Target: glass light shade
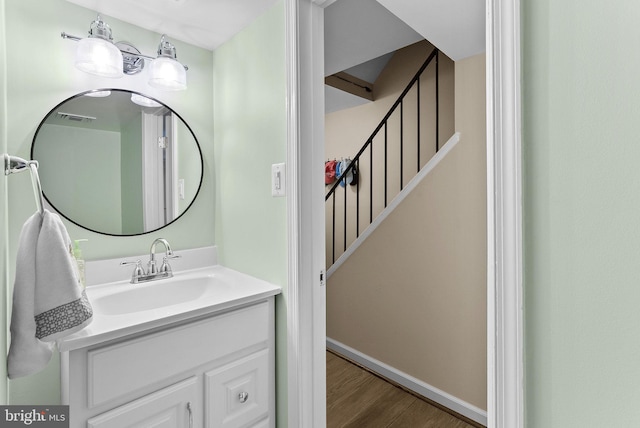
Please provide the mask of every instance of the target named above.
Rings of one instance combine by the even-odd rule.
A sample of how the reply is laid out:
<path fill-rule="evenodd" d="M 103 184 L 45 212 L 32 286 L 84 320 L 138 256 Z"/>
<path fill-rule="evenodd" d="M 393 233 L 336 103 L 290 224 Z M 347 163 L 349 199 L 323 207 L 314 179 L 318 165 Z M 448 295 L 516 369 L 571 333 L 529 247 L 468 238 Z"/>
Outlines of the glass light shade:
<path fill-rule="evenodd" d="M 123 56 L 119 49 L 112 43 L 103 39 L 94 37 L 79 40 L 77 49 L 75 64 L 77 68 L 88 73 L 104 77 L 115 78 L 119 78 L 123 76 Z"/>
<path fill-rule="evenodd" d="M 131 96 L 131 101 L 136 104 L 145 107 L 159 107 L 162 105 L 161 104 L 151 99 L 141 95 L 140 94 L 132 93 Z"/>
<path fill-rule="evenodd" d="M 149 85 L 159 89 L 170 90 L 183 90 L 187 88 L 186 79 L 186 71 L 183 65 L 171 58 L 167 57 L 158 57 L 151 62 L 148 68 L 149 76 Z"/>
<path fill-rule="evenodd" d="M 107 97 L 111 95 L 111 91 L 107 90 L 103 91 L 94 91 L 88 92 L 84 95 L 91 97 L 98 98 Z"/>

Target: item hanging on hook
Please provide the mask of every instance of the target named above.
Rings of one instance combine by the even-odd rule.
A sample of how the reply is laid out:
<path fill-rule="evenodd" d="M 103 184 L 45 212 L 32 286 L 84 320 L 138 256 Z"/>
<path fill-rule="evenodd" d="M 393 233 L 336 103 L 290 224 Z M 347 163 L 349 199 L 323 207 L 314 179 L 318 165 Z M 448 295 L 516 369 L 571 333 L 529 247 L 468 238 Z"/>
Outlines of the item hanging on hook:
<path fill-rule="evenodd" d="M 337 163 L 336 160 L 330 160 L 325 163 L 325 183 L 326 185 L 330 184 L 334 182 L 336 178 L 336 167 Z"/>

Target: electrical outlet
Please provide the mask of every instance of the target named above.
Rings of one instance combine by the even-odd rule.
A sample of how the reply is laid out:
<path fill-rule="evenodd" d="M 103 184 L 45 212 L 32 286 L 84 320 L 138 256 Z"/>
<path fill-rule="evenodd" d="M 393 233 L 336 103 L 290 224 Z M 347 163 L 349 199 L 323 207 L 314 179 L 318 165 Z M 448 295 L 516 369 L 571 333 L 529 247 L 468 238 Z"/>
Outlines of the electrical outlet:
<path fill-rule="evenodd" d="M 271 172 L 272 192 L 272 197 L 280 197 L 285 196 L 286 187 L 285 174 L 285 163 L 280 163 L 278 164 L 273 164 Z"/>

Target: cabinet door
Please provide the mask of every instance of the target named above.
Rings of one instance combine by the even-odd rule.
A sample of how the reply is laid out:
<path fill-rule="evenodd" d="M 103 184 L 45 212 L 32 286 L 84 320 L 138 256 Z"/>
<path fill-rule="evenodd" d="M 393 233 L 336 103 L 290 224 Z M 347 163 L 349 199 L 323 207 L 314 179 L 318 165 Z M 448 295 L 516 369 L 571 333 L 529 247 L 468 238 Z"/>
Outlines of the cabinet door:
<path fill-rule="evenodd" d="M 269 407 L 269 354 L 267 348 L 249 356 L 209 372 L 205 373 L 205 393 L 206 428 L 237 428 L 248 427 L 268 415 Z"/>
<path fill-rule="evenodd" d="M 126 395 L 137 398 L 143 395 L 143 391 L 152 391 L 159 380 L 184 373 L 252 346 L 259 346 L 269 340 L 271 326 L 267 321 L 269 317 L 269 305 L 265 302 L 199 321 L 157 332 L 143 337 L 94 348 L 87 352 L 87 371 L 88 375 L 87 396 L 89 407 L 110 406 L 113 401 Z M 126 360 L 126 364 L 113 363 Z"/>
<path fill-rule="evenodd" d="M 257 423 L 251 426 L 250 428 L 269 428 L 271 427 L 269 418 L 265 419 L 264 419 Z"/>
<path fill-rule="evenodd" d="M 183 381 L 158 391 L 92 418 L 87 421 L 88 428 L 189 428 L 201 425 L 201 420 L 194 407 L 198 402 L 198 377 L 192 377 Z"/>

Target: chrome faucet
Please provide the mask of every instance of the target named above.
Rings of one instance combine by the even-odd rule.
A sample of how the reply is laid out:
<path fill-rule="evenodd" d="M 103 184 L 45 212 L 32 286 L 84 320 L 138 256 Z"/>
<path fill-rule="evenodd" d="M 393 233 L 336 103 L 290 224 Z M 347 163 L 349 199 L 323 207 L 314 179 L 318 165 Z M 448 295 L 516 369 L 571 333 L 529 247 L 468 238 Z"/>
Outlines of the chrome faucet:
<path fill-rule="evenodd" d="M 155 256 L 155 248 L 158 243 L 162 243 L 165 248 L 165 256 L 163 260 L 163 263 L 160 269 L 160 272 L 166 271 L 171 272 L 171 270 L 167 262 L 168 258 L 173 257 L 173 252 L 167 240 L 163 238 L 156 238 L 153 242 L 150 248 L 150 258 L 148 263 L 147 274 L 157 274 L 158 272 L 156 265 Z"/>
<path fill-rule="evenodd" d="M 169 259 L 179 258 L 181 256 L 174 254 L 167 240 L 163 238 L 158 238 L 153 241 L 150 250 L 150 258 L 149 258 L 147 271 L 145 272 L 140 260 L 134 262 L 126 261 L 121 262 L 121 266 L 135 264 L 134 273 L 133 271 L 130 283 L 134 284 L 166 278 L 171 278 L 173 275 L 172 270 L 168 262 Z M 162 264 L 158 270 L 155 258 L 156 245 L 161 242 L 165 248 L 165 255 Z"/>

